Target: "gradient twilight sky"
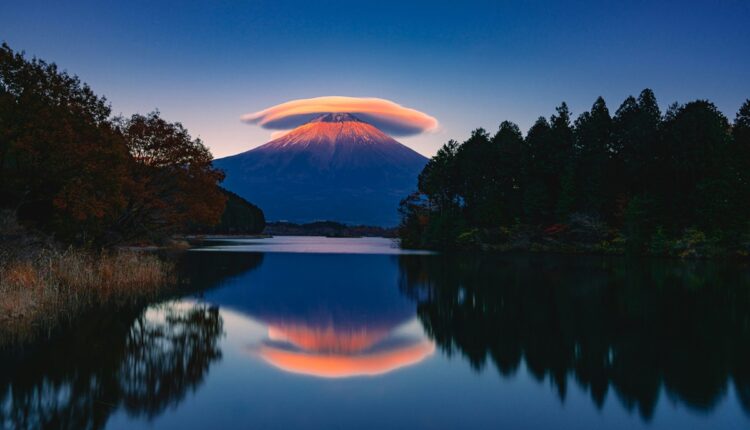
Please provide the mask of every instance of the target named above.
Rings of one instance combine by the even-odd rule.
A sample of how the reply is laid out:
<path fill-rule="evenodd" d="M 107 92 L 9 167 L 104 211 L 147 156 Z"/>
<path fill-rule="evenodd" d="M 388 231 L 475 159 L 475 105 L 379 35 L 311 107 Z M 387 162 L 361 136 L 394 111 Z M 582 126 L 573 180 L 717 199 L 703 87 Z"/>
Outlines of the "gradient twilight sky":
<path fill-rule="evenodd" d="M 589 108 L 597 96 L 604 96 L 612 114 L 625 97 L 647 87 L 654 89 L 663 110 L 672 102 L 706 98 L 714 102 L 731 120 L 744 100 L 750 97 L 750 0 L 680 1 L 445 1 L 416 2 L 379 0 L 370 2 L 288 1 L 93 1 L 89 2 L 16 0 L 0 5 L 0 38 L 16 49 L 55 63 L 73 73 L 109 99 L 116 114 L 144 113 L 158 107 L 167 120 L 183 122 L 193 136 L 202 137 L 217 158 L 243 151 L 269 141 L 270 131 L 240 121 L 240 116 L 294 99 L 333 95 L 383 98 L 424 112 L 440 120 L 438 131 L 398 140 L 429 157 L 448 139 L 465 140 L 471 130 L 480 126 L 494 132 L 502 120 L 513 120 L 525 132 L 539 115 L 549 116 L 561 101 L 567 101 L 575 116 Z"/>

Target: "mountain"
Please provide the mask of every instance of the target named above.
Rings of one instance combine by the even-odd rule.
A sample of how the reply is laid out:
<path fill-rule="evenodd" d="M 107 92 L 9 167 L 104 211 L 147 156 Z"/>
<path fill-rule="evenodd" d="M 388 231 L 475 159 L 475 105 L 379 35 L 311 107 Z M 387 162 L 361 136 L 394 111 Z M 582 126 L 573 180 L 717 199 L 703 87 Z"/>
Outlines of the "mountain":
<path fill-rule="evenodd" d="M 214 164 L 226 173 L 224 187 L 261 207 L 269 221 L 284 220 L 294 222 L 308 222 L 318 220 L 330 220 L 354 224 L 392 226 L 398 223 L 398 202 L 416 189 L 418 176 L 427 161 L 425 157 L 401 144 L 372 125 L 348 113 L 328 113 L 320 116 L 261 146 L 239 154 L 215 160 Z"/>

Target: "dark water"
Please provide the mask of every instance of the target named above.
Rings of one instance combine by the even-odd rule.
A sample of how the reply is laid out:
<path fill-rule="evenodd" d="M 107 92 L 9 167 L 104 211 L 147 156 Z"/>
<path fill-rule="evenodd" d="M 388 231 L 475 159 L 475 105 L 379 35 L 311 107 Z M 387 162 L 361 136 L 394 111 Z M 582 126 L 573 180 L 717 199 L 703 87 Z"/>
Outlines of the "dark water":
<path fill-rule="evenodd" d="M 0 354 L 0 428 L 320 428 L 551 428 L 750 429 L 750 272 L 737 264 L 532 255 L 478 256 L 402 255 L 385 239 L 278 238 L 260 241 L 228 241 L 187 253 L 180 262 L 181 274 L 193 282 L 185 296 L 128 312 L 92 316 L 87 322 L 43 346 Z"/>

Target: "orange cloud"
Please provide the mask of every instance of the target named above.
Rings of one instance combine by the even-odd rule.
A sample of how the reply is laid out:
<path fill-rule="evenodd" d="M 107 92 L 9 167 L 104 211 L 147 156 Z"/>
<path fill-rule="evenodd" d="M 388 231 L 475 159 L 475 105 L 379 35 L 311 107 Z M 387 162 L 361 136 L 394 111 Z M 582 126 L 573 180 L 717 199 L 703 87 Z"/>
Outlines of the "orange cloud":
<path fill-rule="evenodd" d="M 276 367 L 288 372 L 328 378 L 340 378 L 358 376 L 371 376 L 383 374 L 399 368 L 419 363 L 434 352 L 435 348 L 434 343 L 424 340 L 413 344 L 401 346 L 393 349 L 366 354 L 351 355 L 341 354 L 324 354 L 286 350 L 268 346 L 261 347 L 259 354 L 264 360 Z"/>
<path fill-rule="evenodd" d="M 364 98 L 337 96 L 327 96 L 314 98 L 294 100 L 276 105 L 260 111 L 243 115 L 240 119 L 247 123 L 259 125 L 264 128 L 279 130 L 288 130 L 303 124 L 322 114 L 342 112 L 350 113 L 389 134 L 396 136 L 408 136 L 437 130 L 438 122 L 435 118 L 417 110 L 405 107 L 388 100 L 377 98 Z"/>

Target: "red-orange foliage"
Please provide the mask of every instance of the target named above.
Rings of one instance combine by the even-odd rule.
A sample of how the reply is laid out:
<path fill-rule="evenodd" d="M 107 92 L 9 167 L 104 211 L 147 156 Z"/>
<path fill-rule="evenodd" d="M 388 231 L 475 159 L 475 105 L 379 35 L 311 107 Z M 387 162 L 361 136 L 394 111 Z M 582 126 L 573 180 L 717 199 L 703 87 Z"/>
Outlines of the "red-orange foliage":
<path fill-rule="evenodd" d="M 108 120 L 110 110 L 105 99 L 97 97 L 87 85 L 81 83 L 78 78 L 59 71 L 55 65 L 34 59 L 29 61 L 4 44 L 0 50 L 0 170 L 0 194 L 4 206 L 12 206 L 23 219 L 52 230 L 60 236 L 85 240 L 89 237 L 101 235 L 122 208 L 125 202 L 123 182 L 129 157 L 123 139 L 113 128 Z"/>
<path fill-rule="evenodd" d="M 544 229 L 544 233 L 547 235 L 557 235 L 568 231 L 569 230 L 569 226 L 564 224 L 557 223 L 550 226 Z"/>
<path fill-rule="evenodd" d="M 218 222 L 224 209 L 224 197 L 217 187 L 224 175 L 211 166 L 212 156 L 199 139 L 193 140 L 180 123 L 167 123 L 157 113 L 112 121 L 106 99 L 99 97 L 76 77 L 58 70 L 56 66 L 37 59 L 28 60 L 4 44 L 0 48 L 0 207 L 15 209 L 22 221 L 55 234 L 59 238 L 71 242 L 104 244 L 177 230 L 191 223 L 212 224 Z"/>
<path fill-rule="evenodd" d="M 134 115 L 130 118 L 117 120 L 134 161 L 131 171 L 131 190 L 128 194 L 129 199 L 120 221 L 121 230 L 133 233 L 147 234 L 188 227 L 190 223 L 212 225 L 218 222 L 224 210 L 226 199 L 216 185 L 224 178 L 222 171 L 212 168 L 212 155 L 199 139 L 193 140 L 181 123 L 170 123 L 161 118 L 157 111 L 146 115 Z"/>

